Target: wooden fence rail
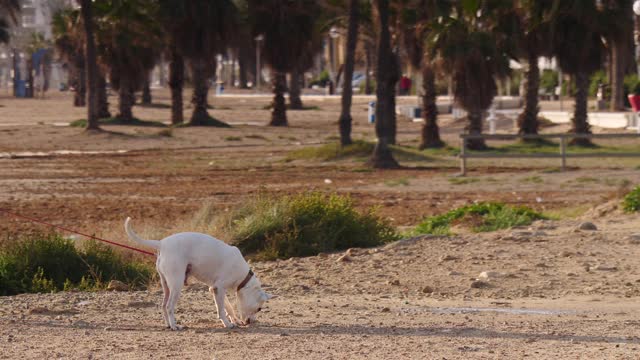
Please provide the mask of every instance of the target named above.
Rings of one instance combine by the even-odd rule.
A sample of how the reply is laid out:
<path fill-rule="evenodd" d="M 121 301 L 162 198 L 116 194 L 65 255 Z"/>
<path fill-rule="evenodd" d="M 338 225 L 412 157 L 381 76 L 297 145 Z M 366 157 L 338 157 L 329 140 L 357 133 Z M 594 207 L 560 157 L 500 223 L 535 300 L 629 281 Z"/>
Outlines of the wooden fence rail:
<path fill-rule="evenodd" d="M 630 153 L 567 153 L 567 149 L 568 139 L 578 138 L 597 139 L 626 138 L 640 138 L 640 134 L 636 133 L 585 134 L 569 133 L 553 134 L 524 135 L 516 134 L 460 134 L 461 143 L 459 156 L 461 163 L 461 176 L 466 175 L 467 165 L 467 159 L 474 158 L 561 158 L 561 170 L 566 171 L 566 158 L 572 158 L 603 157 L 640 157 L 640 152 Z M 560 139 L 559 148 L 559 152 L 555 154 L 549 153 L 537 153 L 516 154 L 518 153 L 504 154 L 487 152 L 475 153 L 470 153 L 466 147 L 468 139 L 501 140 L 528 139 L 556 139 Z"/>

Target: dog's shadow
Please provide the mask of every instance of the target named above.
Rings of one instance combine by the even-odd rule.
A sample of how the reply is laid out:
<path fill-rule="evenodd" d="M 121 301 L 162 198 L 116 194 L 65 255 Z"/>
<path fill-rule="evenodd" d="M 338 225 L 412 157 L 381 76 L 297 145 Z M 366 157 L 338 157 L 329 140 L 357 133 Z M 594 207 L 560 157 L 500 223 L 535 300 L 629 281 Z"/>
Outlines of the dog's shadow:
<path fill-rule="evenodd" d="M 261 323 L 247 327 L 241 327 L 232 329 L 218 328 L 198 328 L 196 332 L 216 334 L 232 332 L 240 334 L 260 334 L 272 336 L 327 335 L 378 336 L 411 336 L 465 338 L 492 339 L 519 340 L 553 341 L 570 342 L 640 344 L 640 338 L 625 336 L 601 336 L 579 335 L 568 333 L 561 334 L 553 333 L 503 331 L 471 327 L 409 327 L 349 325 L 324 325 L 305 327 L 283 327 Z"/>
<path fill-rule="evenodd" d="M 340 335 L 365 336 L 404 336 L 439 337 L 484 339 L 524 340 L 574 342 L 627 344 L 640 344 L 640 338 L 627 336 L 602 336 L 580 335 L 569 333 L 552 333 L 503 331 L 472 327 L 409 327 L 350 325 L 321 325 L 305 327 L 283 327 L 261 322 L 248 327 L 225 328 L 220 325 L 212 325 L 213 321 L 195 326 L 187 326 L 177 332 L 191 332 L 209 334 L 224 334 L 251 335 L 260 334 L 270 336 Z M 156 333 L 173 331 L 163 326 L 150 326 L 91 322 L 61 323 L 49 321 L 28 320 L 23 323 L 33 326 L 74 329 L 121 332 L 149 332 Z"/>

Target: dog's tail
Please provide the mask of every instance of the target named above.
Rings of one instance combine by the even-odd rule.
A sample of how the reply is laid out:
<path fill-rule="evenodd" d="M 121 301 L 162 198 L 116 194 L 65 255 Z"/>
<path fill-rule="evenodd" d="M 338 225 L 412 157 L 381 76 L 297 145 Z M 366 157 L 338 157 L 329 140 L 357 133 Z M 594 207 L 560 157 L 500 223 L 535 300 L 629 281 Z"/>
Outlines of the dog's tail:
<path fill-rule="evenodd" d="M 156 240 L 146 240 L 139 237 L 133 230 L 130 224 L 131 217 L 127 217 L 125 221 L 125 230 L 129 238 L 133 241 L 139 244 L 143 245 L 157 249 L 160 249 L 160 241 Z"/>

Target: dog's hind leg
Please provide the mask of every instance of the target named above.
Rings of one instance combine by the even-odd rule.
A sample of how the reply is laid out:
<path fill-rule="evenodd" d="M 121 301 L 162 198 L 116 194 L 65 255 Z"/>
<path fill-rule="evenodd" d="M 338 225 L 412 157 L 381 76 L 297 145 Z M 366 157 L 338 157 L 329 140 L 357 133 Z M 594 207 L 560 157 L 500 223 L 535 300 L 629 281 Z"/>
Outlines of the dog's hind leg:
<path fill-rule="evenodd" d="M 232 328 L 236 326 L 235 324 L 229 321 L 226 309 L 225 308 L 226 290 L 222 287 L 214 287 L 213 289 L 214 297 L 218 314 L 218 317 L 226 328 Z"/>
<path fill-rule="evenodd" d="M 179 299 L 183 283 L 183 279 L 167 279 L 170 292 L 168 299 L 167 306 L 167 314 L 169 325 L 172 330 L 177 330 L 179 329 L 176 323 L 175 314 L 175 308 Z"/>
<path fill-rule="evenodd" d="M 169 292 L 168 298 L 166 304 L 166 311 L 169 327 L 173 330 L 178 330 L 179 328 L 176 323 L 175 314 L 175 308 L 179 299 L 184 282 L 185 270 L 186 266 L 180 266 L 176 264 L 162 264 L 159 267 L 159 272 L 161 272 L 166 282 Z"/>
<path fill-rule="evenodd" d="M 162 312 L 163 317 L 168 328 L 169 326 L 170 328 L 170 323 L 169 321 L 167 309 L 168 301 L 170 294 L 170 290 L 168 286 L 167 282 L 163 274 L 159 271 L 158 272 L 163 291 Z"/>

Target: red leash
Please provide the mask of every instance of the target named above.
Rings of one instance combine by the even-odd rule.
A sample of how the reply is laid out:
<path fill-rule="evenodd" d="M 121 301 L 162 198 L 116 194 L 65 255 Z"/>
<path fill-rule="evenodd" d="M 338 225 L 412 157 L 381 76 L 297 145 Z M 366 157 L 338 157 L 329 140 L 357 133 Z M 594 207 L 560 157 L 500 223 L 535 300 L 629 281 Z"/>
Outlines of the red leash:
<path fill-rule="evenodd" d="M 103 239 L 90 235 L 85 234 L 66 228 L 45 222 L 43 221 L 18 214 L 0 208 L 0 212 L 3 212 L 14 217 L 24 219 L 32 222 L 42 224 L 54 228 L 83 236 L 103 242 L 145 254 L 147 255 L 156 256 L 156 254 L 151 252 L 136 248 L 126 245 Z"/>

